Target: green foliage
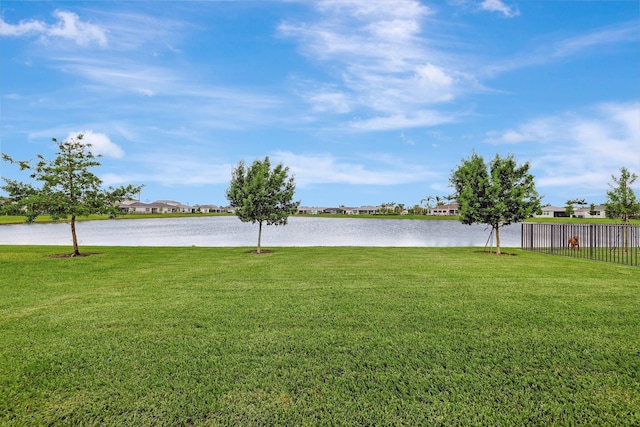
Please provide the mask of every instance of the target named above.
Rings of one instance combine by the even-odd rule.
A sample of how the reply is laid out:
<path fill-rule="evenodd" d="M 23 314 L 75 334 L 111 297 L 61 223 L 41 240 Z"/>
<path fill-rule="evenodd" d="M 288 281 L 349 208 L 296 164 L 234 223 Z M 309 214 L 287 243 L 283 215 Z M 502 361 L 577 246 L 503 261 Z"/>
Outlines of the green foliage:
<path fill-rule="evenodd" d="M 232 178 L 229 187 L 226 191 L 226 196 L 239 219 L 244 222 L 259 223 L 259 230 L 257 252 L 261 252 L 261 235 L 263 223 L 270 225 L 287 225 L 288 216 L 296 213 L 300 201 L 293 201 L 295 189 L 295 184 L 293 176 L 289 176 L 289 168 L 280 163 L 272 171 L 269 157 L 265 157 L 264 161 L 257 160 L 250 166 L 246 166 L 242 160 L 232 173 Z"/>
<path fill-rule="evenodd" d="M 620 170 L 620 177 L 612 176 L 615 185 L 609 184 L 611 190 L 607 191 L 607 201 L 605 204 L 605 213 L 607 217 L 614 219 L 618 218 L 627 223 L 631 217 L 640 214 L 640 203 L 632 187 L 633 183 L 637 180 L 638 176 L 634 173 L 630 173 L 628 169 L 623 166 Z"/>
<path fill-rule="evenodd" d="M 535 189 L 534 178 L 529 172 L 529 162 L 519 167 L 512 155 L 503 159 L 498 155 L 487 165 L 482 157 L 473 152 L 471 157 L 465 160 L 451 175 L 450 182 L 456 191 L 453 197 L 458 201 L 460 221 L 465 224 L 481 223 L 490 225 L 495 233 L 497 253 L 500 253 L 499 227 L 524 220 L 541 211 L 540 197 Z"/>
<path fill-rule="evenodd" d="M 322 425 L 345 426 L 524 426 L 640 426 L 640 406 L 638 342 L 640 291 L 637 268 L 511 250 L 517 256 L 491 257 L 476 248 L 284 248 L 262 257 L 247 257 L 248 248 L 86 248 L 100 253 L 89 258 L 49 259 L 60 247 L 3 246 L 0 252 L 0 277 L 7 278 L 0 289 L 0 426 L 89 426 L 169 425 L 211 426 Z"/>
<path fill-rule="evenodd" d="M 575 209 L 573 205 L 574 203 L 574 201 L 570 200 L 568 201 L 567 202 L 565 208 L 565 213 L 569 218 L 573 216 L 575 212 Z"/>
<path fill-rule="evenodd" d="M 52 220 L 71 219 L 71 229 L 75 255 L 79 255 L 75 226 L 76 217 L 92 215 L 107 215 L 113 218 L 120 213 L 118 204 L 124 199 L 140 191 L 141 187 L 123 186 L 106 190 L 102 188 L 102 181 L 89 170 L 100 165 L 90 150 L 91 144 L 82 143 L 83 135 L 81 134 L 67 141 L 59 142 L 53 138 L 58 147 L 55 159 L 49 161 L 39 154 L 35 165 L 28 161 L 17 161 L 3 153 L 3 160 L 19 166 L 21 170 L 29 170 L 31 180 L 42 182 L 42 186 L 38 188 L 32 184 L 4 178 L 5 185 L 1 187 L 9 196 L 3 206 L 3 211 L 13 213 L 20 212 L 25 215 L 26 222 L 33 222 L 38 216 L 48 214 Z"/>

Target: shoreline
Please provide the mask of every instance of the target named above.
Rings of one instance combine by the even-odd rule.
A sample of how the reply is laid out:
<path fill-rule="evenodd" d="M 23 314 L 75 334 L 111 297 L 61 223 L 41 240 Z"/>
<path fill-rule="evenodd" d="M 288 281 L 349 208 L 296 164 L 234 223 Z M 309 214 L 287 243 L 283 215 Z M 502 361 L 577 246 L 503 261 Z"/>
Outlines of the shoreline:
<path fill-rule="evenodd" d="M 337 214 L 297 214 L 289 217 L 325 218 L 330 219 L 387 219 L 410 220 L 424 220 L 429 221 L 433 220 L 454 221 L 458 221 L 460 216 L 416 215 L 409 214 L 405 215 L 396 214 L 392 215 L 371 215 L 367 214 L 359 215 Z M 100 221 L 109 220 L 142 219 L 189 218 L 198 217 L 227 217 L 236 215 L 229 213 L 178 213 L 172 214 L 128 214 L 110 218 L 105 215 L 93 215 L 86 217 L 77 217 L 75 221 Z M 530 218 L 522 222 L 545 223 L 599 224 L 622 224 L 619 220 L 610 219 L 582 218 Z M 14 225 L 25 224 L 25 217 L 12 215 L 0 216 L 0 225 Z M 37 218 L 34 222 L 39 224 L 69 222 L 69 219 L 52 220 L 49 216 L 44 215 Z M 629 225 L 640 225 L 640 219 L 633 219 L 629 221 Z"/>

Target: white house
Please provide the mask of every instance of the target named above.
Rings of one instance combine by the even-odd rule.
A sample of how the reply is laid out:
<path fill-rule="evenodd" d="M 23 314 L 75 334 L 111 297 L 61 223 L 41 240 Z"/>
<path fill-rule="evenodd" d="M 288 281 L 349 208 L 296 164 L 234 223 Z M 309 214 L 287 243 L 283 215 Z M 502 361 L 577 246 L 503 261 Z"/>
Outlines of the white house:
<path fill-rule="evenodd" d="M 167 213 L 171 213 L 178 212 L 177 207 L 165 203 L 157 202 L 149 203 L 145 203 L 137 201 L 125 201 L 120 204 L 120 208 L 121 212 L 125 213 L 134 214 L 146 214 Z"/>
<path fill-rule="evenodd" d="M 226 209 L 219 207 L 215 205 L 196 205 L 194 206 L 195 212 L 206 213 L 222 213 L 226 212 Z"/>
<path fill-rule="evenodd" d="M 378 211 L 379 207 L 380 206 L 360 206 L 362 207 L 356 209 L 356 213 L 360 215 L 363 214 L 370 214 L 368 215 L 374 214 Z"/>
<path fill-rule="evenodd" d="M 567 217 L 566 212 L 564 207 L 559 207 L 551 205 L 547 205 L 542 207 L 542 213 L 539 215 L 535 215 L 535 217 L 549 218 L 560 217 Z"/>
<path fill-rule="evenodd" d="M 458 215 L 458 202 L 453 202 L 448 204 L 439 205 L 429 209 L 429 215 L 441 216 Z"/>
<path fill-rule="evenodd" d="M 315 215 L 323 213 L 324 208 L 320 207 L 310 207 L 300 206 L 297 211 L 297 214 L 306 214 Z"/>
<path fill-rule="evenodd" d="M 604 205 L 595 205 L 593 208 L 593 213 L 591 207 L 574 207 L 573 217 L 578 218 L 606 218 Z M 559 207 L 551 205 L 542 206 L 542 215 L 535 215 L 535 217 L 544 218 L 564 218 L 568 217 L 565 207 Z"/>

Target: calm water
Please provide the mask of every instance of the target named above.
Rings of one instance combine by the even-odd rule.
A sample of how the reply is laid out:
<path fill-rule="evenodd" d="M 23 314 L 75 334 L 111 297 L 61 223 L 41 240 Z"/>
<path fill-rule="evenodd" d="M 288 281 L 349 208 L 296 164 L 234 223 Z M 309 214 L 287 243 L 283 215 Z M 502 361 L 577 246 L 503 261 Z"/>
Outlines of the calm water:
<path fill-rule="evenodd" d="M 395 246 L 432 247 L 443 246 L 485 246 L 491 230 L 484 225 L 466 226 L 458 221 L 330 218 L 291 217 L 287 226 L 263 226 L 262 246 Z M 232 216 L 216 217 L 83 221 L 76 224 L 79 245 L 96 246 L 253 246 L 257 245 L 258 224 L 244 223 Z M 0 226 L 0 244 L 72 245 L 70 227 L 65 223 L 54 224 L 6 225 Z M 520 247 L 521 226 L 517 224 L 501 228 L 501 247 Z"/>

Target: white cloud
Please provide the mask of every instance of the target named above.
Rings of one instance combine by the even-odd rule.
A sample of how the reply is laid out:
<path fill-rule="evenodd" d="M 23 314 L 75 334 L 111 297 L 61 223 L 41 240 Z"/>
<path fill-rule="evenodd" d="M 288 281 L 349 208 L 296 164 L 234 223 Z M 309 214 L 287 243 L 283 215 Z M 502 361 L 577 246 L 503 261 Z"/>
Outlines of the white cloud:
<path fill-rule="evenodd" d="M 54 24 L 50 25 L 44 22 L 36 20 L 22 21 L 16 25 L 9 24 L 0 17 L 0 35 L 17 37 L 31 35 L 39 35 L 42 39 L 60 38 L 74 41 L 77 45 L 85 47 L 90 45 L 95 42 L 102 47 L 106 47 L 108 43 L 107 35 L 104 29 L 97 25 L 82 21 L 77 14 L 67 11 L 56 10 L 53 15 L 58 21 Z"/>
<path fill-rule="evenodd" d="M 424 110 L 412 113 L 404 114 L 397 114 L 389 116 L 380 116 L 368 119 L 358 119 L 354 120 L 349 123 L 350 128 L 358 130 L 373 131 L 379 131 L 433 126 L 441 124 L 454 122 L 455 118 L 453 115 L 448 115 L 433 111 Z"/>
<path fill-rule="evenodd" d="M 496 144 L 526 144 L 532 154 L 534 167 L 540 171 L 537 181 L 538 186 L 561 187 L 571 186 L 581 188 L 604 188 L 611 175 L 624 166 L 634 170 L 640 169 L 640 102 L 610 103 L 601 104 L 576 112 L 567 112 L 552 116 L 538 118 L 525 123 L 514 129 L 510 129 L 500 132 L 490 132 L 485 142 Z"/>
<path fill-rule="evenodd" d="M 491 131 L 487 133 L 488 138 L 484 141 L 497 144 L 505 143 L 503 144 L 515 144 L 528 141 L 533 141 L 534 137 L 529 134 L 512 130 L 508 130 L 501 133 L 499 132 Z"/>
<path fill-rule="evenodd" d="M 9 36 L 18 37 L 31 34 L 40 34 L 45 33 L 47 28 L 46 24 L 40 21 L 33 20 L 27 21 L 20 21 L 20 23 L 15 25 L 10 24 L 4 21 L 3 17 L 0 17 L 0 36 Z"/>
<path fill-rule="evenodd" d="M 637 21 L 610 27 L 602 28 L 589 33 L 565 39 L 554 45 L 553 50 L 553 55 L 557 57 L 564 57 L 589 50 L 595 47 L 615 43 L 627 41 L 637 43 L 639 34 Z"/>
<path fill-rule="evenodd" d="M 619 43 L 636 43 L 640 36 L 638 22 L 632 21 L 591 31 L 586 33 L 551 42 L 547 42 L 536 49 L 531 49 L 527 52 L 508 59 L 496 62 L 484 67 L 484 73 L 490 75 L 517 70 L 522 68 L 550 63 L 569 57 L 586 53 L 593 54 L 595 49 L 602 48 Z"/>
<path fill-rule="evenodd" d="M 96 59 L 82 55 L 59 55 L 52 58 L 60 64 L 63 71 L 75 74 L 107 88 L 110 92 L 114 90 L 130 92 L 147 96 L 153 96 L 159 93 L 165 93 L 174 90 L 180 78 L 172 71 L 160 67 L 141 64 L 134 61 L 121 59 L 116 61 Z"/>
<path fill-rule="evenodd" d="M 519 126 L 517 130 L 511 129 L 503 131 L 493 131 L 487 132 L 487 137 L 484 142 L 492 144 L 518 144 L 527 142 L 538 143 L 551 143 L 556 141 L 559 136 L 558 132 L 566 126 L 565 117 L 549 116 L 533 119 Z"/>
<path fill-rule="evenodd" d="M 227 184 L 231 177 L 233 165 L 226 163 L 219 163 L 215 160 L 209 159 L 203 160 L 202 156 L 196 158 L 178 154 L 168 157 L 162 153 L 145 153 L 141 158 L 134 159 L 138 165 L 136 169 L 145 172 L 134 172 L 128 171 L 122 174 L 110 173 L 104 174 L 101 178 L 105 185 L 117 185 L 133 183 L 148 185 L 153 184 L 159 184 L 167 187 L 212 185 Z"/>
<path fill-rule="evenodd" d="M 348 126 L 366 130 L 391 129 L 404 126 L 429 126 L 449 121 L 426 110 L 425 106 L 451 101 L 465 91 L 476 90 L 481 86 L 473 76 L 457 68 L 449 53 L 435 50 L 425 34 L 424 21 L 434 13 L 417 0 L 396 2 L 390 8 L 388 2 L 366 1 L 321 1 L 315 4 L 319 12 L 318 19 L 313 22 L 301 23 L 282 23 L 279 28 L 282 35 L 298 40 L 301 52 L 311 59 L 327 66 L 330 73 L 339 70 L 331 92 L 320 92 L 314 97 L 305 97 L 306 101 L 311 103 L 316 111 L 332 110 L 341 113 L 357 113 L 368 111 L 365 115 L 373 118 L 364 120 L 352 119 Z"/>
<path fill-rule="evenodd" d="M 423 181 L 434 174 L 427 171 L 424 165 L 410 165 L 396 159 L 372 159 L 378 160 L 379 166 L 366 166 L 362 164 L 339 159 L 330 154 L 297 154 L 285 151 L 280 151 L 273 154 L 272 159 L 276 162 L 281 162 L 289 167 L 298 185 L 302 187 L 318 184 L 378 185 L 395 185 Z"/>
<path fill-rule="evenodd" d="M 485 0 L 480 4 L 480 8 L 487 11 L 494 12 L 502 13 L 505 17 L 513 17 L 519 15 L 519 11 L 516 8 L 508 6 L 501 0 Z"/>
<path fill-rule="evenodd" d="M 99 26 L 81 21 L 77 14 L 66 11 L 55 11 L 53 15 L 59 19 L 57 24 L 50 27 L 47 32 L 48 36 L 58 37 L 75 41 L 79 46 L 87 46 L 94 42 L 98 43 L 102 47 L 107 47 L 107 37 L 104 30 Z"/>
<path fill-rule="evenodd" d="M 78 54 L 55 54 L 52 58 L 55 64 L 61 71 L 75 76 L 90 83 L 88 87 L 99 95 L 106 93 L 109 97 L 135 95 L 134 102 L 123 102 L 115 107 L 115 115 L 121 115 L 127 111 L 133 114 L 139 113 L 137 103 L 144 103 L 143 98 L 159 98 L 145 106 L 147 113 L 159 119 L 163 117 L 182 118 L 184 124 L 197 122 L 197 126 L 214 127 L 235 129 L 289 120 L 288 116 L 282 114 L 283 100 L 280 94 L 262 93 L 254 89 L 246 89 L 205 83 L 190 77 L 191 69 L 171 68 L 120 57 L 116 59 L 104 54 L 97 56 Z M 340 99 L 324 98 L 323 104 L 327 110 L 339 106 Z"/>
<path fill-rule="evenodd" d="M 400 135 L 400 139 L 405 143 L 413 146 L 415 145 L 415 141 L 411 138 L 406 136 L 404 132 L 401 132 Z"/>
<path fill-rule="evenodd" d="M 313 105 L 314 111 L 322 112 L 347 113 L 351 111 L 351 102 L 348 95 L 342 92 L 329 89 L 322 89 L 317 92 L 306 95 L 306 101 Z"/>
<path fill-rule="evenodd" d="M 116 144 L 112 142 L 106 134 L 93 132 L 91 129 L 87 131 L 71 132 L 67 139 L 74 139 L 79 134 L 83 135 L 82 143 L 91 145 L 91 152 L 108 157 L 121 158 L 124 156 L 124 151 Z"/>

